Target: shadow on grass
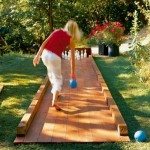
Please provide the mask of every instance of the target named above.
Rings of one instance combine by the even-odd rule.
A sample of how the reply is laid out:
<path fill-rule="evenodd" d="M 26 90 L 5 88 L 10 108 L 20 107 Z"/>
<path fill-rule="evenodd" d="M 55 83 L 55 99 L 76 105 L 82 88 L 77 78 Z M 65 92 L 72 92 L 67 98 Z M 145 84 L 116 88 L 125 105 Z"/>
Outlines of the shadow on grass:
<path fill-rule="evenodd" d="M 147 133 L 148 141 L 150 141 L 150 120 L 149 122 L 150 118 L 150 93 L 149 91 L 146 95 L 138 96 L 131 97 L 134 99 L 131 103 L 131 104 L 133 107 L 132 106 L 132 111 L 139 120 L 140 120 L 141 124 L 140 128 L 138 128 L 138 130 L 142 130 L 145 131 L 146 135 Z M 126 99 L 129 100 L 130 102 L 130 99 Z"/>
<path fill-rule="evenodd" d="M 0 96 L 0 106 L 4 101 L 4 104 L 7 100 L 10 104 L 11 105 L 7 104 L 6 107 L 7 108 L 12 109 L 14 108 L 27 107 L 27 106 L 29 102 L 33 97 L 34 96 L 33 93 L 37 93 L 36 92 L 38 89 L 40 85 L 37 83 L 38 84 L 28 83 L 28 85 L 20 85 L 22 84 L 16 85 L 9 85 L 5 86 L 5 89 L 4 89 L 2 94 Z"/>
<path fill-rule="evenodd" d="M 1 147 L 1 143 L 5 143 L 12 144 L 13 141 L 16 135 L 16 128 L 23 115 L 27 109 L 34 95 L 38 89 L 41 83 L 45 76 L 46 70 L 42 63 L 41 63 L 35 68 L 32 63 L 33 58 L 34 57 L 29 55 L 11 54 L 7 54 L 2 57 L 2 62 L 0 68 L 0 77 L 1 81 L 4 85 L 4 89 L 0 95 L 0 145 Z"/>
<path fill-rule="evenodd" d="M 136 81 L 138 82 L 138 80 L 131 80 L 131 78 L 127 76 L 129 76 L 133 72 L 130 64 L 126 59 L 122 57 L 112 58 L 100 58 L 96 57 L 98 58 L 94 58 L 98 67 L 100 70 L 110 90 L 115 101 L 119 108 L 122 115 L 123 115 L 124 119 L 127 124 L 129 132 L 130 139 L 133 140 L 134 140 L 134 134 L 137 130 L 141 129 L 141 127 L 139 123 L 135 117 L 135 115 L 139 115 L 139 113 L 143 117 L 147 116 L 146 114 L 138 112 L 138 110 L 135 111 L 132 107 L 135 107 L 126 100 L 128 99 L 124 99 L 120 91 L 128 89 L 129 90 L 133 88 L 133 86 L 129 86 L 128 84 L 132 84 L 133 81 L 136 85 Z M 133 100 L 137 98 L 133 96 L 131 97 L 133 104 L 134 102 L 137 107 L 139 105 L 140 107 L 140 102 L 137 103 L 137 100 Z M 120 77 L 121 75 L 121 79 Z"/>
<path fill-rule="evenodd" d="M 30 148 L 30 149 L 34 149 L 37 150 L 35 149 L 48 150 L 57 150 L 55 149 L 60 150 L 82 150 L 84 149 L 89 150 L 93 149 L 91 150 L 95 149 L 106 150 L 122 150 L 121 146 L 119 145 L 121 144 L 115 143 L 85 143 L 87 142 L 83 143 L 76 143 L 72 142 L 74 143 L 59 143 L 43 144 L 39 144 L 29 145 L 25 145 L 15 146 L 20 150 L 22 150 Z"/>

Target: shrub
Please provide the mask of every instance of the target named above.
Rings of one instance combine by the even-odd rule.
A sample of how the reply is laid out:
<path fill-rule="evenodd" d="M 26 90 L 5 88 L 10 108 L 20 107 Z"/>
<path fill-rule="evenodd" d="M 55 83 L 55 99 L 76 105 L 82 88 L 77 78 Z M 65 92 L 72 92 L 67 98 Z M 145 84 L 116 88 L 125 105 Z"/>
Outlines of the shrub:
<path fill-rule="evenodd" d="M 92 29 L 88 40 L 90 44 L 94 43 L 95 44 L 105 43 L 106 45 L 113 44 L 119 45 L 121 43 L 125 28 L 123 26 L 120 22 L 107 22 L 101 25 L 98 24 Z"/>

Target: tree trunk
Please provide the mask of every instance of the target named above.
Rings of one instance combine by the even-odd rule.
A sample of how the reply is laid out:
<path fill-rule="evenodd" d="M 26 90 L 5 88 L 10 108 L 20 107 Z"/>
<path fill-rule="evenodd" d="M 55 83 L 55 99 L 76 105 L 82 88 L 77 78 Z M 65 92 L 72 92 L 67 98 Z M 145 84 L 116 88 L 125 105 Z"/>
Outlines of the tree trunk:
<path fill-rule="evenodd" d="M 48 12 L 48 18 L 49 22 L 50 32 L 54 31 L 53 30 L 53 16 L 52 12 L 53 14 L 52 8 L 53 0 L 49 0 L 48 3 L 48 7 L 49 5 L 48 10 L 49 14 Z"/>

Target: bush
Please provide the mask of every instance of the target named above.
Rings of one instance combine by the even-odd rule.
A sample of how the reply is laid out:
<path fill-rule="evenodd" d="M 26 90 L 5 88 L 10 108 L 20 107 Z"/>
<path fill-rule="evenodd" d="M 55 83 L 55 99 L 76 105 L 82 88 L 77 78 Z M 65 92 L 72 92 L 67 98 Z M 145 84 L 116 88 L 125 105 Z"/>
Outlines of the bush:
<path fill-rule="evenodd" d="M 120 45 L 120 43 L 121 43 L 125 28 L 124 27 L 121 23 L 116 21 L 117 22 L 106 22 L 102 24 L 97 24 L 91 31 L 90 36 L 89 34 L 89 39 L 88 43 L 92 44 L 96 44 L 97 45 L 101 43 L 105 43 L 106 45 L 113 44 Z"/>
<path fill-rule="evenodd" d="M 131 33 L 132 38 L 133 38 L 131 46 L 131 51 L 129 52 L 130 56 L 130 60 L 132 64 L 133 66 L 134 64 L 135 69 L 135 73 L 139 76 L 140 80 L 140 81 L 145 82 L 149 82 L 150 84 L 150 46 L 148 45 L 142 45 L 140 41 L 138 41 L 139 31 L 139 24 L 138 13 L 139 12 L 135 11 L 133 16 L 134 18 L 132 22 Z"/>
<path fill-rule="evenodd" d="M 137 74 L 140 78 L 140 81 L 150 84 L 150 62 L 144 62 L 143 60 L 143 64 L 141 61 L 141 65 L 139 70 L 138 70 Z"/>
<path fill-rule="evenodd" d="M 139 76 L 140 80 L 140 81 L 145 82 L 150 82 L 150 47 L 145 45 L 141 45 L 141 44 L 137 42 L 137 43 L 133 43 L 132 48 L 133 49 L 129 52 L 130 54 L 130 60 L 133 66 L 134 65 L 135 67 L 135 73 Z M 136 40 L 134 41 L 136 42 Z"/>

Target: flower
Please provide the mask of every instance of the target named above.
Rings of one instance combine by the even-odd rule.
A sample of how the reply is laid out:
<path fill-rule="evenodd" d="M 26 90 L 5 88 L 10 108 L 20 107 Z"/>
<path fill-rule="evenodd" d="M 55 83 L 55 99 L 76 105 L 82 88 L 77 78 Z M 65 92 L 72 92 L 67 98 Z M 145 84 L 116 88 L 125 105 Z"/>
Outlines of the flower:
<path fill-rule="evenodd" d="M 103 43 L 103 38 L 102 31 L 104 30 L 104 26 L 97 24 L 96 25 L 96 26 L 92 28 L 91 33 L 89 34 L 87 43 L 89 46 L 98 45 L 99 43 Z"/>
<path fill-rule="evenodd" d="M 92 29 L 88 39 L 88 42 L 90 42 L 94 40 L 95 41 L 94 45 L 95 44 L 105 43 L 106 45 L 113 44 L 119 45 L 121 43 L 124 32 L 124 28 L 125 29 L 121 23 L 119 22 L 107 22 L 103 24 L 102 25 L 98 24 L 93 28 Z"/>
<path fill-rule="evenodd" d="M 105 42 L 105 44 L 113 44 L 120 45 L 120 42 L 121 44 L 123 37 L 122 39 L 124 32 L 125 28 L 123 26 L 120 22 L 109 22 L 109 23 L 102 32 L 103 32 L 103 38 Z"/>

